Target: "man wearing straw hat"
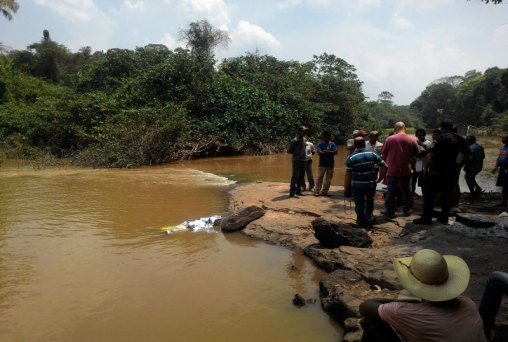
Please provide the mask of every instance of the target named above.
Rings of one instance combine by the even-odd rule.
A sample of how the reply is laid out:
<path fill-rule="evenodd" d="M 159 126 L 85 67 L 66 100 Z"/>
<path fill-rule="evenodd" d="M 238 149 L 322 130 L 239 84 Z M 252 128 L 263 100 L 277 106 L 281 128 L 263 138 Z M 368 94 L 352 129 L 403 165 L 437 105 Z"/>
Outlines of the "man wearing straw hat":
<path fill-rule="evenodd" d="M 360 305 L 360 313 L 367 319 L 361 324 L 364 328 L 364 335 L 361 341 L 402 341 L 393 333 L 393 329 L 408 341 L 482 342 L 486 341 L 481 318 L 473 301 L 466 297 L 461 296 L 468 286 L 470 274 L 469 269 L 464 260 L 459 257 L 450 255 L 442 255 L 432 249 L 423 249 L 415 253 L 413 257 L 398 258 L 393 261 L 393 265 L 403 287 L 420 301 L 395 301 L 384 299 L 367 300 Z"/>

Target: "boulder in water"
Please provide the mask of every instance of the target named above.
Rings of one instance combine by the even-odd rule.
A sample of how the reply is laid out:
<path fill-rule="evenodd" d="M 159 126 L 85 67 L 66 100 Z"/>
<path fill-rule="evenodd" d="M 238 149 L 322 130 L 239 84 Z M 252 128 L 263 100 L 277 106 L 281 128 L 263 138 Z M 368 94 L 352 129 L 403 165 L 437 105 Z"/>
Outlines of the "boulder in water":
<path fill-rule="evenodd" d="M 241 210 L 223 218 L 220 224 L 221 231 L 226 232 L 234 232 L 240 230 L 244 228 L 251 222 L 261 217 L 265 214 L 265 210 L 257 206 L 252 205 Z"/>

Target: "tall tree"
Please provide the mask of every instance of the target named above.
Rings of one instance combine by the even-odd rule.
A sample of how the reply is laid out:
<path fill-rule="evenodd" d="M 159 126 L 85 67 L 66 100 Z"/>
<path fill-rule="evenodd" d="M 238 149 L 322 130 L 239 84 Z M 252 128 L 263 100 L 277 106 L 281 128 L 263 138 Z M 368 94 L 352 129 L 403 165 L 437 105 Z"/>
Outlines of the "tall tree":
<path fill-rule="evenodd" d="M 12 0 L 0 0 L 0 10 L 3 16 L 9 20 L 12 20 L 13 16 L 17 11 L 19 9 L 19 5 L 16 1 Z"/>
<path fill-rule="evenodd" d="M 226 47 L 231 40 L 228 33 L 222 30 L 216 29 L 206 20 L 202 20 L 190 23 L 188 30 L 180 30 L 180 39 L 185 40 L 187 45 L 191 50 L 193 52 L 206 57 L 213 57 L 213 50 L 217 47 L 222 46 Z"/>

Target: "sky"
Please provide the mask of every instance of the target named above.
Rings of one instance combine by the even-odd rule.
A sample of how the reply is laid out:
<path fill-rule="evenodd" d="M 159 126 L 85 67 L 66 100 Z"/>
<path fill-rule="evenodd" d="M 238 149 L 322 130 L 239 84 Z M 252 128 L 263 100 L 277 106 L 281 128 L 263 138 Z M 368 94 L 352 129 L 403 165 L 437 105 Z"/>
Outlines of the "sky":
<path fill-rule="evenodd" d="M 271 55 L 279 59 L 306 62 L 323 53 L 334 54 L 354 66 L 368 100 L 377 100 L 377 95 L 383 91 L 390 91 L 394 96 L 394 102 L 401 105 L 410 104 L 431 82 L 444 76 L 463 75 L 470 70 L 484 71 L 491 67 L 508 68 L 508 1 L 500 5 L 486 4 L 479 0 L 217 0 L 18 0 L 20 7 L 12 22 L 0 17 L 0 42 L 12 49 L 24 49 L 32 43 L 40 40 L 44 29 L 49 30 L 52 39 L 74 51 L 89 45 L 93 51 L 120 48 L 131 49 L 153 43 L 165 44 L 171 49 L 185 45 L 179 38 L 179 31 L 188 27 L 191 22 L 206 19 L 215 27 L 227 31 L 232 39 L 227 48 L 216 51 L 216 59 L 239 56 L 252 52 Z"/>

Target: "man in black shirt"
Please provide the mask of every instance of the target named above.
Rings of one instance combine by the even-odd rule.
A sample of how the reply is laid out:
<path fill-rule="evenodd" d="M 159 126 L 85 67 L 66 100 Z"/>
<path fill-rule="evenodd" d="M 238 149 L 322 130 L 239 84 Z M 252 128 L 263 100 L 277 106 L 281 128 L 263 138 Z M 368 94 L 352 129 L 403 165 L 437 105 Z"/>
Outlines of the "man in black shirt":
<path fill-rule="evenodd" d="M 424 202 L 423 213 L 421 217 L 412 222 L 419 224 L 431 225 L 434 208 L 438 193 L 441 193 L 441 213 L 437 220 L 443 224 L 448 224 L 448 218 L 452 203 L 452 196 L 458 173 L 460 172 L 461 160 L 465 160 L 468 158 L 470 151 L 465 139 L 453 131 L 453 122 L 446 120 L 440 123 L 441 133 L 437 139 L 436 143 L 429 153 L 424 170 L 424 179 L 425 185 L 423 193 L 423 200 Z"/>

